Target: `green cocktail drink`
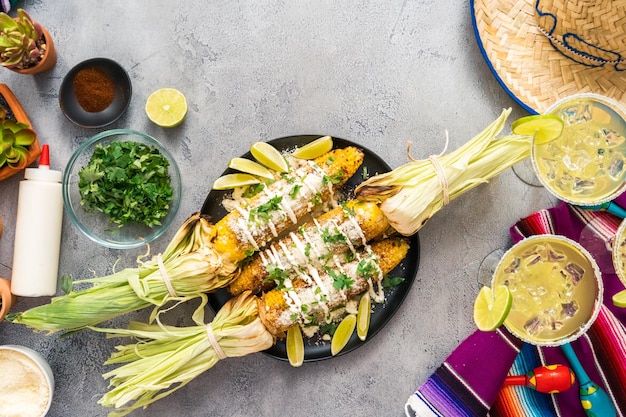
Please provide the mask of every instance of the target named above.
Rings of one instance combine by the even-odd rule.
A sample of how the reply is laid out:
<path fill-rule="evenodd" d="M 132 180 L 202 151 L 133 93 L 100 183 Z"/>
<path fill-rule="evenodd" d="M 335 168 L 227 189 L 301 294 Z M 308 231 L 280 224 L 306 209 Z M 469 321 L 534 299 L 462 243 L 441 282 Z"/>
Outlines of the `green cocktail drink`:
<path fill-rule="evenodd" d="M 576 242 L 561 236 L 551 235 L 539 235 L 524 239 L 515 245 L 504 254 L 495 270 L 492 286 L 506 285 L 513 296 L 512 307 L 504 323 L 509 330 L 523 340 L 538 345 L 560 345 L 578 337 L 592 324 L 600 309 L 603 289 L 598 266 L 588 252 Z"/>
<path fill-rule="evenodd" d="M 559 198 L 573 204 L 582 205 L 594 205 L 609 201 L 626 190 L 626 111 L 616 102 L 595 94 L 580 94 L 561 100 L 547 110 L 548 114 L 558 115 L 564 122 L 564 128 L 560 137 L 545 144 L 533 144 L 532 161 L 538 177 L 544 186 Z"/>

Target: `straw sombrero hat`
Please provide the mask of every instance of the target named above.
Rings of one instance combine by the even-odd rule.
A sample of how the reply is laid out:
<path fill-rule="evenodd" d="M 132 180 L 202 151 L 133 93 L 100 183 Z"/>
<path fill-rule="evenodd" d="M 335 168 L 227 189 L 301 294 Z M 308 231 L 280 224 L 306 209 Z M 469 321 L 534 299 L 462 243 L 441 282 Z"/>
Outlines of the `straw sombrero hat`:
<path fill-rule="evenodd" d="M 626 105 L 626 0 L 471 0 L 472 18 L 475 32 L 481 51 L 493 73 L 504 88 L 518 103 L 531 113 L 541 113 L 558 100 L 573 94 L 584 92 L 600 94 Z"/>

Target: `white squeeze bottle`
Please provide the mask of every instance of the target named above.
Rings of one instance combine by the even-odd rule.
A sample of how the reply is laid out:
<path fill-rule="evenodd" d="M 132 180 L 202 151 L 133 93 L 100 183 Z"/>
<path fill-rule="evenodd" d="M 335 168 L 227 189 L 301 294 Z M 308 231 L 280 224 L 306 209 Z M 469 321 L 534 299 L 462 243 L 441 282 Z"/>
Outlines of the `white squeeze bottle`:
<path fill-rule="evenodd" d="M 62 171 L 50 170 L 49 147 L 45 143 L 42 147 L 38 168 L 25 168 L 25 180 L 20 182 L 17 212 L 11 285 L 11 292 L 18 296 L 34 297 L 55 295 L 57 287 L 57 279 L 61 238 L 63 210 L 62 185 Z"/>

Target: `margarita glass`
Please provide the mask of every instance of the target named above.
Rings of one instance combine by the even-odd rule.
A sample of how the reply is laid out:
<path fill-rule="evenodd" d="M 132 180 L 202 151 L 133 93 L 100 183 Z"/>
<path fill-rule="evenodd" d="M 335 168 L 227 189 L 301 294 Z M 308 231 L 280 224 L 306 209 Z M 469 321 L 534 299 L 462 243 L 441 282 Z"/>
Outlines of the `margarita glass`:
<path fill-rule="evenodd" d="M 562 99 L 547 109 L 546 113 L 561 117 L 564 123 L 563 132 L 559 137 L 549 142 L 540 144 L 533 143 L 531 155 L 531 160 L 539 181 L 555 196 L 569 203 L 582 206 L 595 206 L 609 202 L 626 190 L 626 110 L 617 102 L 597 94 L 579 94 Z"/>
<path fill-rule="evenodd" d="M 513 298 L 511 309 L 504 323 L 510 331 L 524 341 L 537 345 L 548 346 L 562 345 L 576 339 L 589 328 L 600 310 L 603 290 L 600 271 L 591 254 L 578 243 L 562 236 L 550 235 L 536 235 L 522 240 L 504 253 L 494 272 L 492 286 L 506 285 L 511 293 Z"/>

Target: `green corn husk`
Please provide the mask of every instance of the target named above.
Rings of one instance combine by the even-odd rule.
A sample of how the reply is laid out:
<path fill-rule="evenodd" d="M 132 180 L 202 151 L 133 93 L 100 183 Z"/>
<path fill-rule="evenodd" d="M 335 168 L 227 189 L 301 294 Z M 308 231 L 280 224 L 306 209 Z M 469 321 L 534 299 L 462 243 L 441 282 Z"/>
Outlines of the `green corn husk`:
<path fill-rule="evenodd" d="M 161 257 L 170 282 L 176 293 L 176 297 L 171 296 L 161 274 L 156 255 L 146 262 L 139 262 L 138 268 L 128 268 L 108 276 L 75 281 L 74 284 L 89 283 L 93 285 L 88 288 L 69 292 L 68 294 L 52 298 L 50 303 L 35 307 L 24 312 L 11 313 L 5 318 L 14 323 L 23 324 L 35 330 L 52 333 L 60 331 L 73 331 L 98 324 L 124 314 L 151 306 L 155 306 L 151 320 L 158 309 L 171 300 L 179 301 L 194 298 L 205 292 L 213 291 L 226 285 L 230 279 L 231 269 L 221 264 L 220 257 L 212 248 L 210 241 L 214 234 L 214 227 L 203 214 L 195 213 L 181 226 Z"/>
<path fill-rule="evenodd" d="M 202 295 L 202 301 L 192 317 L 197 326 L 185 327 L 176 327 L 164 325 L 157 319 L 157 324 L 131 323 L 127 330 L 119 329 L 91 328 L 96 331 L 107 333 L 107 337 L 133 337 L 139 339 L 137 343 L 118 347 L 105 364 L 125 364 L 103 375 L 105 379 L 110 379 L 111 390 L 97 402 L 106 407 L 115 407 L 115 410 L 109 413 L 109 417 L 122 417 L 136 409 L 143 408 L 183 387 L 197 376 L 214 366 L 220 359 L 208 339 L 206 325 L 204 321 L 204 308 L 207 302 L 207 295 Z M 273 336 L 266 330 L 259 317 L 256 297 L 248 291 L 228 301 L 217 313 L 210 325 L 217 341 L 227 357 L 239 357 L 268 349 L 274 344 Z"/>
<path fill-rule="evenodd" d="M 381 208 L 391 224 L 398 233 L 407 236 L 414 235 L 438 211 L 444 206 L 441 182 L 431 161 L 427 159 L 407 163 L 389 172 L 372 177 L 359 185 L 355 191 L 357 198 L 382 202 Z M 502 172 L 530 156 L 532 137 L 519 135 L 496 137 L 501 131 L 511 111 L 510 107 L 504 110 L 499 117 L 482 132 L 453 152 L 437 157 L 445 173 L 450 201 L 478 185 L 485 183 Z"/>

